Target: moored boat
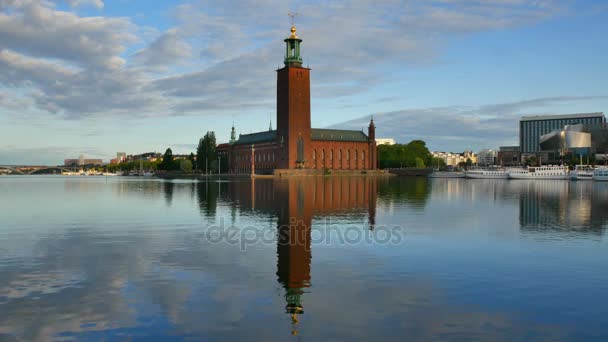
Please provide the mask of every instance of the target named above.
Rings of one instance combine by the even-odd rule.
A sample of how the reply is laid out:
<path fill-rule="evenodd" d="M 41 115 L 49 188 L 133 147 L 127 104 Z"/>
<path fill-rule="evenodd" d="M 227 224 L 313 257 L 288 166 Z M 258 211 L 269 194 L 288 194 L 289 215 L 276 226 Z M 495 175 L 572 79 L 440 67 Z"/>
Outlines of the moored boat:
<path fill-rule="evenodd" d="M 580 166 L 576 166 L 575 170 L 571 171 L 570 174 L 570 179 L 573 180 L 592 180 L 593 178 L 594 169 L 592 167 L 588 166 L 582 166 L 578 165 Z"/>
<path fill-rule="evenodd" d="M 475 169 L 466 171 L 466 178 L 477 179 L 508 179 L 508 172 L 503 169 Z"/>
<path fill-rule="evenodd" d="M 608 181 L 608 167 L 602 167 L 600 168 L 599 168 L 594 171 L 592 179 L 595 181 Z"/>
<path fill-rule="evenodd" d="M 540 166 L 538 167 L 529 167 L 521 169 L 511 169 L 507 171 L 509 179 L 540 179 L 563 180 L 567 180 L 569 177 L 569 173 L 566 167 L 562 166 Z"/>

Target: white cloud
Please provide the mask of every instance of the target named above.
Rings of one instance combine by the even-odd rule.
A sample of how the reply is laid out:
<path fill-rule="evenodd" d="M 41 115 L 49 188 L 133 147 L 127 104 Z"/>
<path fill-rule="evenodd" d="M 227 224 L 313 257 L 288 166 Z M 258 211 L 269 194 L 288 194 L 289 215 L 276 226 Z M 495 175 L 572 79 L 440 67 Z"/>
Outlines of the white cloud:
<path fill-rule="evenodd" d="M 170 29 L 159 36 L 147 47 L 137 52 L 134 57 L 141 64 L 152 67 L 166 67 L 180 60 L 192 56 L 192 47 L 185 41 L 179 37 L 178 30 L 174 29 Z"/>
<path fill-rule="evenodd" d="M 162 116 L 167 115 L 199 115 L 221 111 L 242 112 L 244 108 L 274 107 L 274 69 L 282 63 L 283 51 L 282 40 L 288 33 L 288 19 L 285 14 L 291 9 L 289 3 L 276 0 L 244 0 L 233 3 L 203 0 L 177 6 L 174 11 L 175 27 L 159 34 L 149 45 L 140 48 L 142 28 L 136 27 L 130 19 L 111 17 L 82 17 L 75 13 L 58 10 L 51 2 L 27 0 L 0 0 L 0 62 L 4 67 L 0 72 L 0 85 L 17 97 L 27 94 L 41 112 L 60 114 L 71 119 L 100 115 Z M 302 36 L 304 60 L 315 69 L 314 96 L 333 97 L 364 93 L 392 76 L 375 72 L 378 66 L 401 67 L 410 63 L 429 62 L 450 36 L 533 23 L 559 13 L 567 2 L 529 1 L 476 1 L 454 0 L 377 2 L 369 0 L 349 2 L 334 0 L 320 3 L 300 3 L 297 10 L 304 14 L 298 21 L 298 33 Z M 99 0 L 65 0 L 71 6 L 92 5 L 102 9 L 104 2 Z M 138 45 L 137 51 L 129 57 L 125 54 Z"/>

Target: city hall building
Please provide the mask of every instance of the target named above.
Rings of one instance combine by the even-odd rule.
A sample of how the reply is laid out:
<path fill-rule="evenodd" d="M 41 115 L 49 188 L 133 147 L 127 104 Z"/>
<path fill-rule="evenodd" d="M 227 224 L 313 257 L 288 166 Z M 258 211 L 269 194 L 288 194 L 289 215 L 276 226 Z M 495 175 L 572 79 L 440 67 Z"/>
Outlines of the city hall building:
<path fill-rule="evenodd" d="M 284 67 L 277 71 L 277 86 L 276 131 L 271 127 L 266 131 L 249 134 L 240 134 L 237 140 L 235 128 L 232 127 L 230 143 L 218 145 L 218 152 L 227 159 L 229 173 L 273 174 L 278 170 L 306 169 L 311 170 L 375 170 L 377 163 L 374 121 L 370 121 L 367 134 L 362 131 L 348 130 L 311 128 L 310 77 L 310 69 L 303 67 L 300 46 L 302 41 L 296 34 L 296 28 L 292 25 L 290 37 L 284 40 L 286 45 Z"/>

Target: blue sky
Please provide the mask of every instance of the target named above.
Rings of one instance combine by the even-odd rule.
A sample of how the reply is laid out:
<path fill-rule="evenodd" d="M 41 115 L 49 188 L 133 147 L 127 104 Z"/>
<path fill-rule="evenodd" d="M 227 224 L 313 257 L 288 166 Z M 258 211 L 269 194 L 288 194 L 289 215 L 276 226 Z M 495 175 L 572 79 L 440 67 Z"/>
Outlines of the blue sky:
<path fill-rule="evenodd" d="M 174 153 L 189 153 L 207 130 L 215 130 L 219 142 L 227 140 L 233 120 L 239 134 L 267 129 L 270 118 L 275 122 L 276 68 L 283 63 L 283 39 L 289 34 L 288 10 L 301 12 L 297 25 L 305 64 L 312 68 L 312 126 L 362 129 L 374 114 L 379 137 L 394 137 L 399 143 L 422 138 L 432 150 L 477 150 L 517 143 L 517 122 L 521 115 L 608 111 L 607 73 L 608 4 L 604 1 L 535 0 L 325 1 L 136 1 L 70 0 L 58 1 L 0 0 L 0 164 L 55 164 L 82 154 L 107 160 L 120 150 L 131 154 L 173 148 Z"/>

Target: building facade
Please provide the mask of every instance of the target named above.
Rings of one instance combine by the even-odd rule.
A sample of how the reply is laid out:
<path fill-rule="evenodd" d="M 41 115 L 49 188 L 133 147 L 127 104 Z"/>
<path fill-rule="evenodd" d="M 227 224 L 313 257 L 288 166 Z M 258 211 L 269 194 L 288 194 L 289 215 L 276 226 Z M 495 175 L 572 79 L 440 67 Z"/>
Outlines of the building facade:
<path fill-rule="evenodd" d="M 395 145 L 396 143 L 394 139 L 392 138 L 376 138 L 376 144 L 379 145 Z"/>
<path fill-rule="evenodd" d="M 513 166 L 520 165 L 521 161 L 521 155 L 519 146 L 500 146 L 497 155 L 497 159 L 496 164 L 503 166 Z"/>
<path fill-rule="evenodd" d="M 495 150 L 489 149 L 485 149 L 480 151 L 479 151 L 477 155 L 477 164 L 481 166 L 487 166 L 496 165 L 497 157 L 497 151 Z"/>
<path fill-rule="evenodd" d="M 103 165 L 103 160 L 101 159 L 87 159 L 83 156 L 82 155 L 77 159 L 65 159 L 64 162 L 64 166 L 69 166 L 73 167 L 75 166 L 96 165 Z"/>
<path fill-rule="evenodd" d="M 596 126 L 601 126 L 606 123 L 606 119 L 603 113 L 599 112 L 597 113 L 590 113 L 563 115 L 529 116 L 525 116 L 521 118 L 519 127 L 520 135 L 520 151 L 522 154 L 533 154 L 541 152 L 540 143 L 541 136 L 561 129 L 567 125 L 584 124 L 591 127 Z"/>
<path fill-rule="evenodd" d="M 302 41 L 296 34 L 296 28 L 292 25 L 291 36 L 284 40 L 286 47 L 284 67 L 277 71 L 277 88 L 276 129 L 249 134 L 241 134 L 237 140 L 234 126 L 232 129 L 230 143 L 218 145 L 218 153 L 226 157 L 228 164 L 228 171 L 232 173 L 256 173 L 269 174 L 278 169 L 321 169 L 344 170 L 366 170 L 375 169 L 377 164 L 375 133 L 375 126 L 372 118 L 369 125 L 367 134 L 355 130 L 317 129 L 311 127 L 310 82 L 310 69 L 303 67 L 300 46 Z"/>
<path fill-rule="evenodd" d="M 471 151 L 464 151 L 463 153 L 441 152 L 431 152 L 431 155 L 435 158 L 439 158 L 443 160 L 447 166 L 457 167 L 462 163 L 467 163 L 467 160 L 471 160 L 471 164 L 477 164 L 477 156 Z M 432 165 L 433 167 L 437 167 L 437 165 Z"/>

